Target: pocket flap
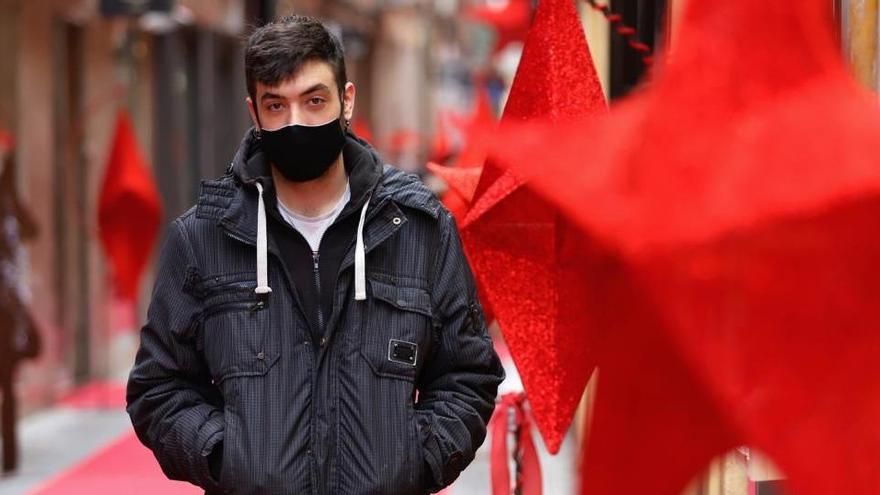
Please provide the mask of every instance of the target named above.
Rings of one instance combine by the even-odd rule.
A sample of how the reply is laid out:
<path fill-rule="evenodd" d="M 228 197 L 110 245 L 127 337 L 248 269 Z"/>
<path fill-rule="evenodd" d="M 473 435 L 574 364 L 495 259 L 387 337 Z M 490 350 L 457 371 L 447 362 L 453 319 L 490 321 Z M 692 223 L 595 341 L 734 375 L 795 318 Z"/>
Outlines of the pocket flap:
<path fill-rule="evenodd" d="M 398 286 L 371 278 L 370 283 L 372 291 L 372 296 L 389 304 L 401 310 L 419 313 L 432 318 L 432 307 L 430 294 L 425 289 L 410 287 Z"/>

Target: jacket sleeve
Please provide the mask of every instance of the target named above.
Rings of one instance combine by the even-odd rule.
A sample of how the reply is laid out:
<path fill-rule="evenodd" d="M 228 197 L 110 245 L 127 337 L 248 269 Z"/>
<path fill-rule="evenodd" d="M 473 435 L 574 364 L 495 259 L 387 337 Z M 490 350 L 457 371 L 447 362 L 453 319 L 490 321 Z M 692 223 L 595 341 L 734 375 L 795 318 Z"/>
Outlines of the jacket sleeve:
<path fill-rule="evenodd" d="M 423 481 L 425 488 L 436 491 L 450 484 L 474 458 L 475 452 L 485 439 L 487 423 L 493 413 L 498 385 L 504 378 L 504 371 L 487 330 L 481 307 L 477 298 L 474 278 L 468 265 L 454 221 L 447 211 L 441 209 L 440 230 L 432 282 L 432 295 L 435 317 L 436 344 L 431 360 L 424 369 L 419 385 L 419 397 L 416 409 L 419 433 L 424 455 Z"/>
<path fill-rule="evenodd" d="M 171 226 L 160 254 L 158 271 L 147 316 L 147 323 L 142 327 L 140 344 L 127 386 L 127 410 L 140 441 L 152 450 L 163 471 L 169 478 L 193 483 L 207 489 L 217 487 L 210 475 L 207 458 L 212 449 L 223 437 L 225 423 L 222 408 L 222 399 L 210 380 L 210 375 L 202 358 L 196 349 L 194 331 L 201 302 L 184 290 L 188 273 L 194 265 L 192 251 L 182 223 L 179 218 Z"/>

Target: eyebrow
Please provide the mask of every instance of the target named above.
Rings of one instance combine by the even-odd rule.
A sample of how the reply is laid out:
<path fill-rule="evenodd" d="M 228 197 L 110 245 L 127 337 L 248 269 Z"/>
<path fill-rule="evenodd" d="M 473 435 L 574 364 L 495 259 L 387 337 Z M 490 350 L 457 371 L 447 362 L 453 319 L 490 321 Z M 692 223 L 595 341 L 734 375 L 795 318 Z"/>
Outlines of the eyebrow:
<path fill-rule="evenodd" d="M 260 99 L 263 101 L 270 99 L 285 99 L 282 95 L 274 93 L 267 92 L 262 95 Z"/>
<path fill-rule="evenodd" d="M 329 91 L 329 87 L 323 83 L 317 83 L 304 91 L 300 93 L 300 96 L 304 96 L 318 91 Z"/>
<path fill-rule="evenodd" d="M 324 83 L 318 83 L 301 92 L 299 96 L 305 96 L 312 93 L 320 91 L 329 91 L 330 88 Z M 284 95 L 268 92 L 263 94 L 260 98 L 261 101 L 264 101 L 272 99 L 285 99 Z"/>

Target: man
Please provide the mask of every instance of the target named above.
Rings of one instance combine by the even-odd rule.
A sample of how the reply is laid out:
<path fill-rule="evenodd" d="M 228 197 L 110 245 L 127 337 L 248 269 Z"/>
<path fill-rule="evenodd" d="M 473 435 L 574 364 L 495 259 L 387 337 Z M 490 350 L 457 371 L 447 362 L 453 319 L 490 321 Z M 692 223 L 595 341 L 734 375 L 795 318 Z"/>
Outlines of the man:
<path fill-rule="evenodd" d="M 350 132 L 356 87 L 347 81 L 340 42 L 317 20 L 296 15 L 257 29 L 247 42 L 245 57 L 249 109 L 253 122 L 224 178 L 203 182 L 198 204 L 173 222 L 162 252 L 147 321 L 128 387 L 128 411 L 140 440 L 153 450 L 166 476 L 202 485 L 208 493 L 263 494 L 411 494 L 436 491 L 454 480 L 482 442 L 503 372 L 487 332 L 471 274 L 452 217 L 418 180 L 380 162 L 374 151 Z"/>

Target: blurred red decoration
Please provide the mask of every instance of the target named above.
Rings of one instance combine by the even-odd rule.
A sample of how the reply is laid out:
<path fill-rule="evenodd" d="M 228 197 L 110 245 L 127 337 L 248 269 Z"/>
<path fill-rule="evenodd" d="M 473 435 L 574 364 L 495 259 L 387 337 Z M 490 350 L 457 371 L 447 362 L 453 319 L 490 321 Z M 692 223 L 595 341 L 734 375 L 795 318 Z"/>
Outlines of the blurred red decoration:
<path fill-rule="evenodd" d="M 3 129 L 0 129 L 0 152 L 8 152 L 14 148 L 14 139 L 13 134 Z"/>
<path fill-rule="evenodd" d="M 459 168 L 444 166 L 428 162 L 427 169 L 443 180 L 447 186 L 447 190 L 441 195 L 441 200 L 456 220 L 457 224 L 461 225 L 470 207 L 482 171 L 482 167 Z M 477 286 L 478 290 L 478 296 L 483 308 L 485 321 L 490 324 L 495 318 L 494 311 L 482 285 L 478 280 Z M 467 254 L 470 262 L 470 253 Z"/>
<path fill-rule="evenodd" d="M 464 137 L 464 146 L 454 160 L 452 166 L 461 168 L 470 167 L 482 167 L 487 155 L 490 139 L 497 128 L 497 119 L 490 103 L 488 91 L 482 81 L 475 82 L 476 92 L 475 96 L 474 109 L 468 119 L 463 122 L 459 123 Z"/>
<path fill-rule="evenodd" d="M 820 0 L 797 2 L 691 0 L 666 67 L 660 67 L 650 89 L 617 107 L 609 118 L 570 124 L 512 125 L 500 132 L 492 157 L 512 167 L 584 229 L 593 247 L 582 254 L 594 266 L 583 282 L 593 297 L 589 314 L 601 336 L 598 397 L 583 469 L 583 493 L 676 493 L 716 455 L 739 443 L 765 451 L 782 468 L 793 494 L 876 493 L 880 488 L 880 377 L 875 370 L 880 348 L 880 256 L 880 172 L 875 155 L 880 137 L 880 116 L 875 99 L 851 79 L 838 50 L 828 1 Z"/>
<path fill-rule="evenodd" d="M 155 184 L 141 153 L 127 111 L 121 110 L 117 116 L 115 131 L 98 202 L 98 222 L 100 230 L 100 240 L 109 259 L 117 291 L 125 299 L 134 300 L 137 294 L 139 280 L 149 260 L 158 232 L 161 216 L 160 198 Z"/>
<path fill-rule="evenodd" d="M 435 163 L 442 164 L 452 157 L 454 150 L 450 133 L 450 127 L 454 118 L 451 111 L 438 111 L 434 131 L 431 142 L 430 156 L 430 160 Z"/>
<path fill-rule="evenodd" d="M 534 193 L 521 187 L 522 183 L 490 161 L 485 167 L 463 229 L 463 238 L 479 281 L 494 311 L 520 374 L 537 423 L 549 451 L 556 453 L 568 428 L 594 366 L 595 343 L 590 339 L 584 315 L 584 287 L 579 264 L 579 234 L 561 219 L 556 209 Z M 517 122 L 546 116 L 556 122 L 604 113 L 606 104 L 573 0 L 544 0 L 539 4 L 508 99 L 502 122 Z M 537 171 L 548 165 L 544 157 L 536 157 L 530 166 Z M 479 142 L 485 155 L 489 140 Z"/>
<path fill-rule="evenodd" d="M 587 0 L 588 5 L 597 11 L 601 12 L 611 25 L 611 29 L 626 40 L 627 46 L 641 55 L 642 60 L 646 67 L 653 64 L 652 52 L 652 48 L 648 45 L 639 41 L 636 29 L 624 23 L 622 15 L 613 12 L 609 4 L 601 3 L 595 0 Z"/>
<path fill-rule="evenodd" d="M 389 152 L 396 154 L 415 150 L 419 147 L 421 140 L 420 134 L 416 130 L 405 128 L 401 128 L 390 133 L 387 137 L 387 147 Z"/>
<path fill-rule="evenodd" d="M 374 142 L 374 136 L 368 122 L 362 119 L 355 119 L 352 123 L 352 130 L 355 134 L 355 135 L 371 144 L 371 146 Z"/>
<path fill-rule="evenodd" d="M 494 48 L 493 52 L 496 53 L 504 49 L 511 42 L 522 41 L 526 38 L 531 20 L 531 0 L 488 0 L 481 4 L 469 7 L 465 12 L 465 17 L 490 26 L 496 33 Z"/>
<path fill-rule="evenodd" d="M 508 393 L 501 396 L 489 425 L 491 433 L 491 469 L 492 495 L 511 495 L 511 485 L 509 464 L 512 457 L 517 468 L 513 493 L 524 495 L 542 495 L 542 477 L 539 460 L 531 429 L 531 420 L 528 410 L 525 406 L 525 395 L 521 393 Z M 514 453 L 511 457 L 508 441 L 509 435 L 514 437 Z"/>
<path fill-rule="evenodd" d="M 431 172 L 439 177 L 446 183 L 448 188 L 441 199 L 459 223 L 461 223 L 470 207 L 482 171 L 482 167 L 459 168 L 444 166 L 429 161 L 426 168 Z"/>

